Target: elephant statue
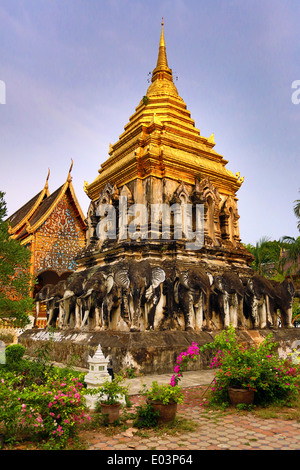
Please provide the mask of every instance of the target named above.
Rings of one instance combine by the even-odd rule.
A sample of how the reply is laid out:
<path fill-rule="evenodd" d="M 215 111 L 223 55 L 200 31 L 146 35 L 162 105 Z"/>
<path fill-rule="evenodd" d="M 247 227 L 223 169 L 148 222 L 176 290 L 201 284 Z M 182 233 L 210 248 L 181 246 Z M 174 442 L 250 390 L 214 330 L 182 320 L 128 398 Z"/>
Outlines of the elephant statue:
<path fill-rule="evenodd" d="M 220 314 L 223 321 L 223 327 L 228 328 L 231 324 L 235 329 L 239 326 L 244 326 L 243 304 L 244 294 L 244 286 L 238 275 L 232 271 L 226 271 L 215 276 L 212 286 L 212 291 L 215 298 L 215 303 L 218 313 Z"/>
<path fill-rule="evenodd" d="M 62 327 L 63 317 L 64 312 L 63 307 L 60 301 L 64 296 L 66 281 L 61 279 L 57 284 L 53 285 L 48 294 L 48 298 L 46 299 L 47 313 L 47 326 L 56 326 L 56 321 L 58 317 L 58 327 Z"/>
<path fill-rule="evenodd" d="M 268 326 L 273 327 L 273 303 L 276 296 L 274 287 L 271 282 L 271 281 L 260 275 L 255 274 L 250 278 L 248 279 L 245 290 L 245 307 L 250 309 L 250 316 L 252 320 L 254 328 L 267 328 Z"/>
<path fill-rule="evenodd" d="M 82 328 L 94 318 L 93 327 L 96 330 L 109 328 L 110 316 L 112 308 L 117 307 L 119 299 L 116 290 L 114 287 L 114 279 L 112 274 L 108 275 L 101 271 L 97 271 L 88 279 L 84 285 L 84 293 L 80 298 L 82 313 L 83 317 L 80 326 Z"/>
<path fill-rule="evenodd" d="M 65 328 L 72 327 L 79 328 L 80 324 L 81 313 L 80 309 L 81 305 L 78 299 L 84 294 L 84 285 L 87 276 L 85 272 L 81 272 L 70 275 L 65 283 L 65 289 L 64 294 L 60 302 L 63 308 L 64 314 L 63 327 Z"/>
<path fill-rule="evenodd" d="M 174 286 L 174 293 L 175 301 L 181 308 L 183 312 L 185 321 L 185 330 L 202 330 L 204 321 L 206 317 L 206 329 L 211 330 L 211 323 L 209 307 L 210 291 L 210 279 L 205 270 L 199 267 L 193 267 L 186 271 L 180 272 Z"/>
<path fill-rule="evenodd" d="M 160 295 L 160 285 L 165 281 L 165 273 L 163 269 L 159 267 L 151 267 L 149 262 L 145 261 L 139 262 L 129 262 L 127 267 L 121 269 L 115 273 L 114 277 L 116 284 L 122 289 L 122 294 L 123 314 L 125 321 L 129 323 L 130 331 L 140 331 L 142 323 L 145 329 L 149 328 L 148 322 L 148 318 L 150 310 L 149 305 L 151 305 L 151 309 L 155 309 L 157 303 Z M 151 323 L 154 324 L 154 319 L 152 318 Z"/>
<path fill-rule="evenodd" d="M 50 298 L 50 293 L 54 286 L 52 285 L 54 284 L 46 284 L 46 285 L 42 287 L 36 295 L 35 298 L 35 303 L 36 309 L 35 313 L 34 326 L 35 328 L 40 311 L 40 305 L 41 303 L 45 303 L 48 298 Z"/>
<path fill-rule="evenodd" d="M 281 284 L 275 281 L 271 281 L 275 291 L 275 298 L 273 304 L 273 313 L 274 317 L 273 322 L 277 327 L 277 309 L 281 310 L 280 311 L 281 321 L 281 327 L 291 328 L 293 327 L 292 320 L 292 311 L 293 303 L 295 295 L 295 287 L 293 281 L 287 277 Z"/>

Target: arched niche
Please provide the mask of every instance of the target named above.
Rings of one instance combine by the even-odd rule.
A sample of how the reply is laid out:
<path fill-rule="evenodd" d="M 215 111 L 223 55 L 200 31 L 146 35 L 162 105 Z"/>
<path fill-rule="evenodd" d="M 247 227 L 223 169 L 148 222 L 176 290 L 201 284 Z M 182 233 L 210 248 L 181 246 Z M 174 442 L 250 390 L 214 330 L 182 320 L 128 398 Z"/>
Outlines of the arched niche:
<path fill-rule="evenodd" d="M 212 184 L 209 178 L 205 178 L 197 184 L 197 191 L 201 194 L 200 200 L 204 207 L 204 232 L 205 242 L 215 245 L 219 245 L 221 237 L 220 224 L 219 218 L 220 210 L 220 204 L 221 200 L 218 189 Z"/>
<path fill-rule="evenodd" d="M 231 242 L 234 246 L 240 241 L 239 228 L 239 222 L 238 224 L 239 217 L 237 207 L 237 200 L 232 196 L 228 196 L 224 202 L 221 209 L 220 214 L 220 222 L 222 239 Z"/>

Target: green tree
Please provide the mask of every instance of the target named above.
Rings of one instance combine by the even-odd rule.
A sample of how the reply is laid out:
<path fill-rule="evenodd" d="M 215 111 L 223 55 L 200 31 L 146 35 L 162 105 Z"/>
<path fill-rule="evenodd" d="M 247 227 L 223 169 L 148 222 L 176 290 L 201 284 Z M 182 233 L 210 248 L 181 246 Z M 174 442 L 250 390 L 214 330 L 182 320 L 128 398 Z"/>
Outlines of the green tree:
<path fill-rule="evenodd" d="M 300 199 L 294 201 L 294 208 L 293 206 L 294 213 L 298 221 L 297 226 L 297 227 L 300 232 Z"/>
<path fill-rule="evenodd" d="M 272 241 L 266 237 L 262 237 L 254 246 L 250 244 L 246 245 L 245 246 L 248 251 L 253 254 L 254 258 L 252 265 L 253 269 L 263 276 L 268 277 L 272 277 L 277 274 L 278 267 L 281 254 L 282 246 L 281 242 L 276 240 Z"/>
<path fill-rule="evenodd" d="M 299 274 L 300 268 L 300 237 L 295 238 L 289 236 L 285 236 L 280 240 L 284 245 L 284 252 L 280 264 L 282 268 L 286 275 L 290 275 Z M 300 199 L 294 201 L 294 205 L 293 209 L 295 215 L 298 220 L 297 228 L 300 232 Z"/>
<path fill-rule="evenodd" d="M 291 275 L 299 273 L 300 267 L 300 236 L 296 238 L 288 236 L 281 237 L 284 244 L 285 249 L 281 260 L 280 259 L 280 264 L 282 268 L 286 275 Z"/>
<path fill-rule="evenodd" d="M 10 237 L 9 232 L 9 226 L 5 219 L 7 213 L 6 204 L 4 198 L 5 193 L 0 191 L 0 319 L 8 320 L 12 326 L 22 327 L 29 323 L 29 319 L 28 315 L 32 311 L 34 303 L 30 295 L 33 281 L 30 271 L 30 259 L 31 255 L 29 250 L 18 242 Z"/>

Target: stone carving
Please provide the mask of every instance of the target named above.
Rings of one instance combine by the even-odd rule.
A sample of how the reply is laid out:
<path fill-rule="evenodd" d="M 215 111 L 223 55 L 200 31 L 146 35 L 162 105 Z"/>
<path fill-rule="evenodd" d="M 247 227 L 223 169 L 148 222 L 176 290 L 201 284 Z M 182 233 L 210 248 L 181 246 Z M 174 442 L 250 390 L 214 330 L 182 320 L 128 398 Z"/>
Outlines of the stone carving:
<path fill-rule="evenodd" d="M 143 329 L 147 329 L 148 325 L 148 316 L 154 313 L 150 311 L 157 304 L 159 294 L 158 290 L 160 285 L 165 279 L 165 272 L 159 267 L 151 267 L 148 262 L 142 262 L 138 263 L 130 262 L 127 268 L 120 270 L 115 273 L 115 282 L 122 290 L 122 294 L 123 314 L 125 319 L 130 325 L 130 331 L 139 331 L 143 323 Z M 150 309 L 148 304 L 152 304 Z"/>
<path fill-rule="evenodd" d="M 243 304 L 244 294 L 244 286 L 237 274 L 232 271 L 226 271 L 222 274 L 216 275 L 212 286 L 213 294 L 213 307 L 219 314 L 222 321 L 221 327 L 228 328 L 230 324 L 234 327 L 244 326 Z"/>
<path fill-rule="evenodd" d="M 86 282 L 84 286 L 85 293 L 80 298 L 82 317 L 80 328 L 86 327 L 91 327 L 96 330 L 103 329 L 110 329 L 110 318 L 112 309 L 118 300 L 118 297 L 113 289 L 114 283 L 113 275 L 106 276 L 103 272 L 98 271 L 90 277 Z"/>
<path fill-rule="evenodd" d="M 81 311 L 80 307 L 81 307 L 79 299 L 84 293 L 84 283 L 86 279 L 86 274 L 80 273 L 71 275 L 65 282 L 65 287 L 64 294 L 62 298 L 59 303 L 63 309 L 63 319 L 62 319 L 64 327 L 72 327 L 79 328 L 80 324 Z"/>
<path fill-rule="evenodd" d="M 252 258 L 240 243 L 238 223 L 237 201 L 234 195 L 221 195 L 208 177 L 198 177 L 193 185 L 181 181 L 174 183 L 169 180 L 141 182 L 135 189 L 133 184 L 118 186 L 106 182 L 97 199 L 91 202 L 87 216 L 86 247 L 76 260 L 83 259 L 80 270 L 55 287 L 47 286 L 37 296 L 37 315 L 40 302 L 46 302 L 49 326 L 58 323 L 58 327 L 97 330 L 141 331 L 156 329 L 212 330 L 226 328 L 230 325 L 243 328 L 277 328 L 279 310 L 282 327 L 290 327 L 292 302 L 295 290 L 291 281 L 275 283 L 255 274 L 248 265 Z M 154 245 L 151 237 L 136 239 L 131 237 L 125 225 L 131 223 L 132 214 L 125 211 L 134 205 L 143 206 L 150 217 L 142 227 L 152 235 L 151 200 L 157 201 L 155 190 L 164 203 L 172 208 L 173 214 L 170 218 L 169 237 L 164 236 L 168 231 L 162 222 L 162 216 L 156 220 Z M 42 231 L 54 231 L 53 224 L 60 224 L 65 237 L 70 230 L 74 239 L 76 228 L 63 199 L 55 214 L 57 220 L 47 220 Z M 181 248 L 189 237 L 189 231 L 196 235 L 198 221 L 195 208 L 199 204 L 203 204 L 203 244 L 191 254 Z M 62 263 L 64 271 L 69 264 L 67 255 Z M 155 258 L 148 254 L 149 248 L 155 253 Z M 127 263 L 125 258 L 130 252 L 132 257 Z M 181 208 L 188 205 L 190 210 L 186 212 Z M 198 250 L 202 251 L 200 256 L 194 254 Z M 119 259 L 120 248 L 124 252 Z M 101 238 L 104 231 L 108 236 Z M 156 243 L 161 239 L 165 244 Z M 185 267 L 180 267 L 181 259 Z M 127 203 L 122 206 L 123 198 Z"/>
<path fill-rule="evenodd" d="M 295 287 L 293 283 L 290 279 L 285 279 L 281 284 L 275 281 L 271 281 L 272 284 L 275 290 L 275 299 L 273 300 L 271 316 L 272 316 L 273 325 L 275 326 L 277 321 L 277 310 L 280 310 L 281 323 L 283 327 L 292 328 L 292 308 L 295 295 Z"/>
<path fill-rule="evenodd" d="M 271 282 L 262 276 L 256 274 L 249 278 L 246 285 L 245 295 L 246 307 L 247 305 L 250 312 L 250 317 L 253 323 L 253 328 L 265 328 L 268 326 L 273 326 L 272 321 L 270 302 L 275 299 L 275 291 L 273 286 Z"/>
<path fill-rule="evenodd" d="M 62 328 L 63 320 L 63 306 L 61 302 L 60 302 L 63 297 L 65 292 L 66 282 L 65 280 L 63 280 L 52 286 L 49 292 L 49 296 L 46 300 L 47 314 L 47 326 L 55 326 L 58 319 L 58 327 Z"/>
<path fill-rule="evenodd" d="M 190 270 L 179 273 L 178 279 L 175 283 L 174 294 L 176 303 L 178 303 L 182 309 L 185 321 L 185 330 L 195 329 L 200 331 L 203 327 L 204 320 L 206 320 L 206 328 L 211 329 L 209 305 L 210 295 L 210 281 L 208 276 L 204 269 L 198 268 L 191 268 Z"/>
<path fill-rule="evenodd" d="M 277 328 L 279 315 L 282 327 L 291 327 L 291 312 L 295 291 L 292 280 L 287 280 L 282 283 L 271 281 L 252 272 L 247 278 L 227 269 L 213 276 L 200 266 L 171 270 L 167 267 L 153 266 L 147 261 L 130 261 L 126 264 L 120 263 L 110 269 L 106 269 L 99 267 L 72 274 L 67 280 L 61 281 L 55 286 L 47 285 L 36 295 L 36 308 L 38 313 L 40 302 L 46 302 L 48 326 L 56 325 L 60 328 L 69 328 L 95 330 L 142 331 L 153 329 L 163 329 L 172 325 L 172 329 L 197 330 L 210 330 L 228 328 L 230 324 L 236 328 Z"/>
<path fill-rule="evenodd" d="M 238 223 L 239 217 L 237 209 L 237 204 L 235 198 L 228 196 L 222 206 L 220 213 L 221 234 L 223 239 L 230 242 L 234 245 L 240 242 L 239 233 L 239 228 Z"/>

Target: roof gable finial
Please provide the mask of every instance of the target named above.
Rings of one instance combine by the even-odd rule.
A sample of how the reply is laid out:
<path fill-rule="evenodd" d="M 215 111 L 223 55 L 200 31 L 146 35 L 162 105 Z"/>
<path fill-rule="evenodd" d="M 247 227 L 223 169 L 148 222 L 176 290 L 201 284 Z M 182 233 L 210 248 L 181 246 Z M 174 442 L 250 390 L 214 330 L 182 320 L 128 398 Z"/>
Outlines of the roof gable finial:
<path fill-rule="evenodd" d="M 73 166 L 73 159 L 71 159 L 71 164 L 68 175 L 67 181 L 70 182 L 72 181 L 71 174 L 71 173 Z"/>

